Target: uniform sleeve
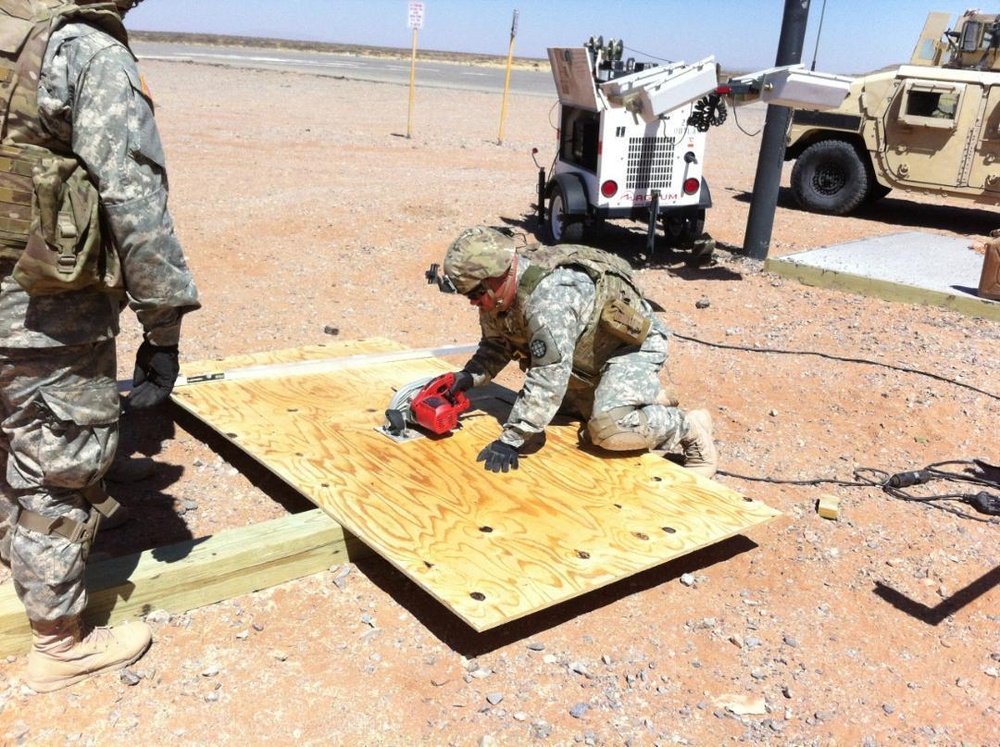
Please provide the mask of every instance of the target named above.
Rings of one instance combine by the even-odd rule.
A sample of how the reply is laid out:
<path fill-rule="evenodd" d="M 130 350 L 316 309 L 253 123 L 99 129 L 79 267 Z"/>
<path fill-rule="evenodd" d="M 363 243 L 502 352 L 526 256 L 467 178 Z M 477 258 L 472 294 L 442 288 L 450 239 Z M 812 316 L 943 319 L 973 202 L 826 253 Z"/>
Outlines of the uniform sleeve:
<path fill-rule="evenodd" d="M 97 183 L 109 228 L 121 259 L 129 302 L 151 343 L 159 345 L 177 345 L 182 315 L 199 307 L 198 293 L 175 232 L 167 204 L 168 188 L 164 154 L 151 103 L 144 92 L 133 56 L 122 45 L 112 43 L 92 56 L 78 76 L 72 102 L 72 147 Z"/>
<path fill-rule="evenodd" d="M 585 328 L 593 308 L 596 289 L 586 274 L 569 270 L 557 270 L 541 281 L 525 305 L 525 314 L 531 335 L 529 343 L 530 359 L 523 386 L 513 406 L 501 436 L 502 441 L 517 448 L 523 445 L 527 437 L 542 432 L 555 416 L 565 396 L 572 371 L 576 343 Z"/>
<path fill-rule="evenodd" d="M 465 365 L 464 369 L 472 374 L 475 386 L 481 386 L 487 384 L 495 378 L 515 357 L 515 351 L 513 347 L 496 328 L 488 314 L 480 311 L 480 325 L 482 335 L 477 350 Z"/>

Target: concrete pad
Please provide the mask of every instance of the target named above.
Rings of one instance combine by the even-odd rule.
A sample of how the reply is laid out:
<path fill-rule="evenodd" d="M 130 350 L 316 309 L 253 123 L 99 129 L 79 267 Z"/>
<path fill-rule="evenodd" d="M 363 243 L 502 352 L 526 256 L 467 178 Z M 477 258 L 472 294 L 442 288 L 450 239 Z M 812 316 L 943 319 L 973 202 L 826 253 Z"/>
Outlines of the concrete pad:
<path fill-rule="evenodd" d="M 811 285 L 843 289 L 898 302 L 941 306 L 974 316 L 1000 321 L 1000 302 L 978 297 L 977 290 L 985 255 L 968 248 L 972 240 L 911 231 L 870 238 L 768 259 L 764 269 Z"/>

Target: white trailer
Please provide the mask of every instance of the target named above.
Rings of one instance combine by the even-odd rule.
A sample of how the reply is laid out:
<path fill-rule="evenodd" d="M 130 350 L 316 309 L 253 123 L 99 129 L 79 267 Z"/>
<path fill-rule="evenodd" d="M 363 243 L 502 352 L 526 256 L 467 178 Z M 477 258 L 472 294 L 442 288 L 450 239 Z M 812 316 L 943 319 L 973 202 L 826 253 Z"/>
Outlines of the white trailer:
<path fill-rule="evenodd" d="M 760 100 L 782 105 L 821 109 L 838 105 L 846 94 L 848 80 L 805 71 L 799 65 L 771 69 L 744 76 L 720 86 L 714 56 L 692 64 L 674 62 L 663 64 L 621 59 L 622 42 L 611 41 L 606 47 L 599 37 L 578 48 L 548 48 L 548 54 L 559 100 L 558 149 L 548 173 L 539 166 L 537 213 L 554 243 L 583 243 L 588 231 L 608 219 L 627 219 L 647 223 L 647 251 L 653 251 L 658 221 L 671 244 L 689 243 L 703 234 L 706 211 L 712 205 L 711 192 L 702 172 L 708 127 L 725 121 L 724 95 L 732 104 Z M 832 96 L 828 81 L 834 79 Z"/>
<path fill-rule="evenodd" d="M 706 208 L 711 207 L 711 196 L 702 171 L 707 132 L 688 123 L 694 111 L 694 101 L 717 88 L 716 67 L 712 56 L 692 65 L 673 63 L 664 65 L 607 59 L 602 48 L 590 44 L 580 48 L 550 48 L 548 52 L 560 104 L 557 154 L 548 175 L 539 179 L 539 207 L 554 242 L 580 243 L 592 226 L 608 219 L 628 219 L 647 222 L 651 242 L 657 219 L 662 219 L 666 236 L 675 241 L 696 238 L 703 231 Z"/>

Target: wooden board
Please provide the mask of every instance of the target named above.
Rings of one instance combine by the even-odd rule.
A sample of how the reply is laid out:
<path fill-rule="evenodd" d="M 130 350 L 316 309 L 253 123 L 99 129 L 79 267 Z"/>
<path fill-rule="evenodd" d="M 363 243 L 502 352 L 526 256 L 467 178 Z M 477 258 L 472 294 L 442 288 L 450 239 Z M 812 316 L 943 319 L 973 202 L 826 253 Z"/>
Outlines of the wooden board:
<path fill-rule="evenodd" d="M 84 617 L 94 625 L 113 624 L 158 610 L 180 613 L 309 575 L 363 556 L 356 540 L 345 535 L 343 529 L 319 508 L 251 526 L 228 530 L 206 538 L 194 539 L 122 557 L 89 563 L 86 574 L 88 602 Z M 25 653 L 30 646 L 31 634 L 25 611 L 11 583 L 0 586 L 0 657 Z"/>
<path fill-rule="evenodd" d="M 463 416 L 461 428 L 448 436 L 396 443 L 378 430 L 394 390 L 420 378 L 456 368 L 435 357 L 394 360 L 390 353 L 406 349 L 378 340 L 262 354 L 242 364 L 273 366 L 259 377 L 194 383 L 175 389 L 174 401 L 224 435 L 303 494 L 479 632 L 580 595 L 747 530 L 778 515 L 772 508 L 651 454 L 593 455 L 577 447 L 577 423 L 554 424 L 548 429 L 544 448 L 522 456 L 520 470 L 506 474 L 489 473 L 475 459 L 481 448 L 497 437 L 515 394 L 499 386 L 475 391 L 474 409 Z M 369 357 L 369 365 L 359 358 L 343 369 L 331 364 L 323 373 L 293 373 L 297 361 L 338 354 Z M 185 375 L 230 367 L 230 360 L 184 366 Z"/>

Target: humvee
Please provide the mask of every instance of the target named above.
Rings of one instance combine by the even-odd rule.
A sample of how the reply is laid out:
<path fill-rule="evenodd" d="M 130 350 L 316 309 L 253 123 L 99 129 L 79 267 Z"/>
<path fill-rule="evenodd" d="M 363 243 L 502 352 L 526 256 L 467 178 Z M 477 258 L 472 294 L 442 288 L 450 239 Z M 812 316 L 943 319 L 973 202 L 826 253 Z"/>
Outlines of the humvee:
<path fill-rule="evenodd" d="M 791 191 L 800 206 L 810 211 L 843 215 L 884 196 L 894 189 L 967 199 L 976 204 L 996 205 L 1000 200 L 1000 15 L 966 11 L 952 30 L 948 29 L 949 13 L 930 13 L 909 64 L 876 71 L 855 79 L 841 107 L 825 111 L 793 111 L 786 139 L 785 160 L 794 160 L 790 181 Z"/>

